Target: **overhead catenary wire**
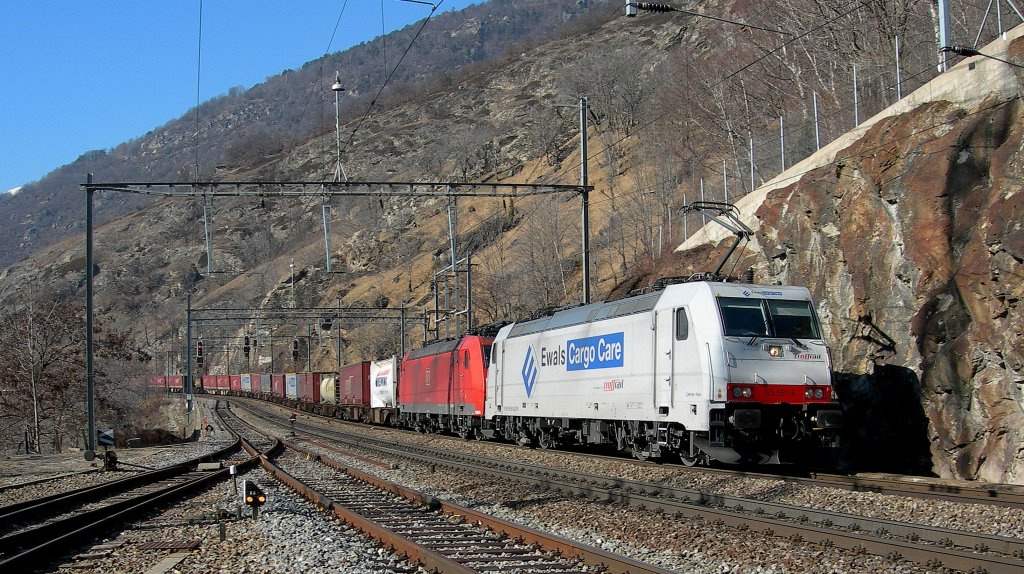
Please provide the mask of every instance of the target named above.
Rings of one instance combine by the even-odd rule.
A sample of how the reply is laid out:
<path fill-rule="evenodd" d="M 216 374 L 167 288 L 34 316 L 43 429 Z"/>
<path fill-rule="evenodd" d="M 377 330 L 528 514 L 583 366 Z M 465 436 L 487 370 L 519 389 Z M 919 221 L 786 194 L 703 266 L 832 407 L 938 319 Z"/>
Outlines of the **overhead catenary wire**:
<path fill-rule="evenodd" d="M 722 84 L 777 52 L 787 47 L 794 42 L 829 25 L 834 22 L 863 8 L 867 5 L 867 0 L 855 0 L 847 4 L 856 4 L 851 9 L 839 13 L 832 18 L 791 38 L 723 77 L 718 81 L 710 85 L 708 89 L 716 87 Z M 666 117 L 669 111 L 654 117 L 631 130 L 629 134 L 624 135 L 615 141 L 606 145 L 595 153 L 595 155 L 601 154 L 629 138 L 649 128 Z M 564 171 L 574 171 L 580 168 L 580 162 L 559 170 L 547 180 L 556 179 L 562 176 Z"/>
<path fill-rule="evenodd" d="M 195 142 L 194 175 L 195 181 L 199 181 L 200 177 L 200 120 L 201 88 L 202 41 L 203 0 L 200 0 L 198 10 L 197 59 L 196 82 L 195 128 Z"/>
<path fill-rule="evenodd" d="M 430 13 L 423 21 L 408 45 L 378 91 L 369 104 L 366 110 L 353 128 L 344 147 L 346 150 L 353 142 L 356 134 L 366 120 L 378 101 L 384 90 L 390 82 L 427 24 L 444 0 L 440 0 L 437 4 L 432 4 L 428 2 L 423 2 L 419 0 L 402 0 L 407 2 L 430 5 L 431 9 Z"/>

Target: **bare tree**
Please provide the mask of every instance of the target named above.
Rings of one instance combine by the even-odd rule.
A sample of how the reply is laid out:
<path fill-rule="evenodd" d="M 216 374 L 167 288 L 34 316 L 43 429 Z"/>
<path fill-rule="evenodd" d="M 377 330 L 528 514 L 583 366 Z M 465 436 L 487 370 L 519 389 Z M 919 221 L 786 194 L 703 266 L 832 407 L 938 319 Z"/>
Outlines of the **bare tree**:
<path fill-rule="evenodd" d="M 85 370 L 84 344 L 85 330 L 83 309 L 78 305 L 32 298 L 24 295 L 18 304 L 0 316 L 0 380 L 4 381 L 0 399 L 0 419 L 5 440 L 16 445 L 20 429 L 26 429 L 28 438 L 26 449 L 40 453 L 50 445 L 59 450 L 65 436 L 74 436 L 84 423 L 84 387 L 82 374 Z M 144 363 L 148 358 L 138 351 L 131 341 L 130 333 L 115 329 L 107 318 L 99 317 L 94 321 L 97 364 L 95 376 L 100 416 L 111 424 L 124 418 L 111 413 L 130 413 L 134 400 L 123 392 L 129 386 L 141 387 L 141 371 L 130 372 L 126 365 Z"/>

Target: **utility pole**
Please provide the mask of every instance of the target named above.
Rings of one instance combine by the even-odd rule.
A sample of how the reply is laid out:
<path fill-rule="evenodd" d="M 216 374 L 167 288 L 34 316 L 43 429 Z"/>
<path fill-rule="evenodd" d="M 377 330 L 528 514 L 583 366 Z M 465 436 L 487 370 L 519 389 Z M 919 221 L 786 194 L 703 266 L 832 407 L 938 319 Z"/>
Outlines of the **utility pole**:
<path fill-rule="evenodd" d="M 96 437 L 94 414 L 94 384 L 95 380 L 94 363 L 93 318 L 93 285 L 94 281 L 93 242 L 93 188 L 86 186 L 86 264 L 87 268 L 86 299 L 86 346 L 87 412 L 88 429 L 87 450 L 94 453 Z M 87 183 L 92 183 L 93 176 L 90 172 L 87 176 Z"/>
<path fill-rule="evenodd" d="M 340 81 L 340 72 L 336 72 L 336 81 L 331 88 L 335 95 L 336 131 L 336 163 L 334 177 L 334 182 L 348 181 L 347 175 L 344 170 L 341 160 L 340 117 L 340 106 L 339 95 L 344 89 Z M 329 194 L 324 193 L 322 200 L 322 210 L 326 260 L 325 269 L 327 273 L 332 273 L 330 232 L 331 214 L 331 202 Z"/>
<path fill-rule="evenodd" d="M 585 96 L 580 97 L 580 132 L 581 150 L 582 222 L 583 271 L 583 304 L 589 304 L 591 300 L 590 245 L 589 240 L 589 204 L 588 173 L 587 126 L 588 103 Z"/>
<path fill-rule="evenodd" d="M 192 384 L 193 379 L 192 364 L 192 355 L 193 351 L 192 347 L 191 326 L 192 322 L 191 317 L 191 290 L 187 295 L 186 332 L 186 347 L 185 351 L 186 359 L 186 377 L 183 390 L 186 395 L 187 404 L 186 402 L 187 411 L 191 411 L 191 403 L 190 399 L 193 387 Z"/>
<path fill-rule="evenodd" d="M 949 46 L 949 25 L 950 27 L 948 0 L 938 0 L 938 12 L 939 28 L 938 32 L 939 54 L 939 60 L 938 71 L 942 72 L 946 71 L 948 63 L 947 59 L 948 57 L 947 53 L 941 50 L 944 46 Z"/>

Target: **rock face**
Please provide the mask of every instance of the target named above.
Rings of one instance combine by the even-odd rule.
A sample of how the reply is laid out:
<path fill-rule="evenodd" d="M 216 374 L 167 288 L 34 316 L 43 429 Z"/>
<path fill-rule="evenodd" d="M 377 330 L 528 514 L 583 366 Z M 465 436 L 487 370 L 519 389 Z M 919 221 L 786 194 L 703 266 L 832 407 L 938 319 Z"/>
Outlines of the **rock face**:
<path fill-rule="evenodd" d="M 933 472 L 941 476 L 1024 483 L 1024 415 L 1022 397 L 1024 378 L 1024 319 L 1020 302 L 1024 289 L 1024 167 L 1020 160 L 1024 142 L 1024 111 L 1020 99 L 1020 79 L 1005 68 L 1017 89 L 963 101 L 934 100 L 908 112 L 880 118 L 835 152 L 831 160 L 786 176 L 788 182 L 749 202 L 746 211 L 759 237 L 737 267 L 755 266 L 758 282 L 804 284 L 813 291 L 833 353 L 839 394 L 847 414 L 847 449 L 861 469 Z M 1024 61 L 1024 41 L 1009 43 L 1008 60 Z M 732 240 L 718 241 L 719 253 Z"/>

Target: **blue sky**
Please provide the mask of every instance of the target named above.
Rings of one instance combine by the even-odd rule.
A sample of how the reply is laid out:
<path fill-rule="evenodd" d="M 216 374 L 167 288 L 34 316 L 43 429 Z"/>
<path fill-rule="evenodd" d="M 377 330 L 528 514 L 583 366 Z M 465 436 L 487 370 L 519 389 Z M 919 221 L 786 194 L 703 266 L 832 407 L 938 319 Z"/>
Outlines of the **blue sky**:
<path fill-rule="evenodd" d="M 88 150 L 111 148 L 183 114 L 196 104 L 200 0 L 44 0 L 6 2 L 0 22 L 0 76 L 0 192 L 40 179 L 51 170 L 71 162 Z M 202 61 L 199 91 L 202 101 L 227 92 L 233 85 L 248 88 L 288 68 L 296 68 L 323 55 L 329 47 L 332 53 L 381 35 L 383 23 L 388 32 L 429 16 L 431 6 L 394 0 L 306 0 L 300 1 L 234 0 L 202 0 Z M 471 0 L 444 0 L 437 13 L 477 3 Z"/>

